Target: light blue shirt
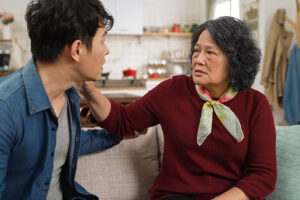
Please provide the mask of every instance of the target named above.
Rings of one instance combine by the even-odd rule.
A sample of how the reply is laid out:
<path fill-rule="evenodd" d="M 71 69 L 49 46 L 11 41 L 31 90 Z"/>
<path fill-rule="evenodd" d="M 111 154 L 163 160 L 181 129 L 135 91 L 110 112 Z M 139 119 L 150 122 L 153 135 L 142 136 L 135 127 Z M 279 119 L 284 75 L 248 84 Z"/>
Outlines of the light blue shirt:
<path fill-rule="evenodd" d="M 26 66 L 10 75 L 0 79 L 0 200 L 44 200 L 46 198 L 51 180 L 53 168 L 53 159 L 56 143 L 56 135 L 58 124 L 58 120 L 51 105 L 35 66 L 34 62 L 31 59 Z M 122 140 L 104 130 L 92 130 L 82 131 L 80 124 L 79 96 L 76 88 L 72 88 L 65 92 L 68 100 L 68 113 L 70 120 L 70 140 L 69 151 L 67 161 L 62 170 L 62 191 L 65 199 L 98 199 L 97 197 L 89 193 L 82 187 L 74 181 L 78 157 L 80 155 L 107 149 L 119 143 Z"/>
<path fill-rule="evenodd" d="M 300 48 L 296 45 L 294 45 L 291 51 L 289 61 L 288 70 L 287 72 L 285 84 L 283 98 L 284 114 L 284 118 L 286 122 L 288 122 L 289 125 L 293 125 L 300 124 Z"/>

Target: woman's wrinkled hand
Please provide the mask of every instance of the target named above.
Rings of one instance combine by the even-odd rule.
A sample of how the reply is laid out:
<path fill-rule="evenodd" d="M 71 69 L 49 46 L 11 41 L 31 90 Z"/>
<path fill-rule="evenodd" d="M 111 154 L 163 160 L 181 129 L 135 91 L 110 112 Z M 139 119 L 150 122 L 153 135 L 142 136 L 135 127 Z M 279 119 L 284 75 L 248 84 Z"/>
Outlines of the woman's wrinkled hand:
<path fill-rule="evenodd" d="M 93 81 L 86 81 L 82 82 L 77 82 L 76 85 L 77 90 L 84 96 L 88 95 L 95 91 L 95 89 L 97 90 Z"/>

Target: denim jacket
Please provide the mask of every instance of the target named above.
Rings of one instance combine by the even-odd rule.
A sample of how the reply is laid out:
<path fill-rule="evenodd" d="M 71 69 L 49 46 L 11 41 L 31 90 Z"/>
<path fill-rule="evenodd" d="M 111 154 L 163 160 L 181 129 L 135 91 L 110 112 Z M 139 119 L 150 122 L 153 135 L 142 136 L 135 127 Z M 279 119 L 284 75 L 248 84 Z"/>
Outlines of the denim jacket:
<path fill-rule="evenodd" d="M 33 60 L 30 60 L 25 66 L 12 74 L 0 79 L 0 200 L 42 200 L 46 199 L 51 180 L 53 168 L 54 154 L 56 142 L 56 134 L 58 126 L 58 120 L 51 105 L 40 78 Z M 90 194 L 74 180 L 77 164 L 78 156 L 87 153 L 105 150 L 119 143 L 122 140 L 104 130 L 81 130 L 80 122 L 79 97 L 77 90 L 74 87 L 66 91 L 66 95 L 68 100 L 68 113 L 70 121 L 70 143 L 68 157 L 62 170 L 61 179 L 61 185 L 64 199 L 99 199 L 94 195 Z"/>

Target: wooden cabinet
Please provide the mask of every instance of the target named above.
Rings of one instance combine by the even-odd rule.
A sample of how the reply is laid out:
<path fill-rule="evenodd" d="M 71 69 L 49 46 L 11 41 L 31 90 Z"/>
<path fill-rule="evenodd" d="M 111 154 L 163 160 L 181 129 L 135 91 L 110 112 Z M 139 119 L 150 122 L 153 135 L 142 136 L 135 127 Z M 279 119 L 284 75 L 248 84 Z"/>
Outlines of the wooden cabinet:
<path fill-rule="evenodd" d="M 140 96 L 126 93 L 116 93 L 114 94 L 104 94 L 105 97 L 109 99 L 113 100 L 117 102 L 125 105 L 130 103 L 138 99 L 139 97 L 140 99 Z M 88 104 L 86 104 L 86 100 L 83 98 L 82 97 L 80 104 L 81 108 L 82 107 Z"/>
<path fill-rule="evenodd" d="M 8 75 L 12 73 L 12 71 L 0 71 L 0 78 L 4 76 Z"/>

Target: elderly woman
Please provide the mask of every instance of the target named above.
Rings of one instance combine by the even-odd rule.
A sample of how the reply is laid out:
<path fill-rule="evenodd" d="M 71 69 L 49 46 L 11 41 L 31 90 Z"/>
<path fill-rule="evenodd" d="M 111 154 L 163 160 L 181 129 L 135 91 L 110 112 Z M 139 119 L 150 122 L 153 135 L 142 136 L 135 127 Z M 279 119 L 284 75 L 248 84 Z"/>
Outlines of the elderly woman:
<path fill-rule="evenodd" d="M 192 37 L 191 56 L 193 69 L 192 76 L 179 75 L 163 82 L 138 100 L 126 106 L 108 100 L 90 83 L 83 84 L 82 89 L 94 116 L 100 126 L 105 128 L 110 132 L 122 136 L 133 134 L 135 129 L 140 130 L 160 123 L 164 133 L 164 152 L 162 170 L 150 191 L 151 199 L 189 199 L 204 200 L 213 199 L 217 200 L 254 199 L 261 199 L 271 193 L 275 186 L 276 178 L 275 131 L 272 113 L 268 102 L 263 94 L 251 88 L 258 70 L 261 54 L 255 43 L 247 26 L 240 20 L 230 17 L 222 17 L 204 23 L 197 28 Z"/>

